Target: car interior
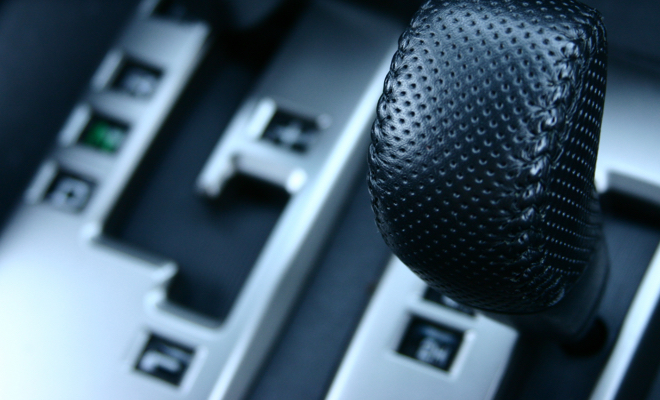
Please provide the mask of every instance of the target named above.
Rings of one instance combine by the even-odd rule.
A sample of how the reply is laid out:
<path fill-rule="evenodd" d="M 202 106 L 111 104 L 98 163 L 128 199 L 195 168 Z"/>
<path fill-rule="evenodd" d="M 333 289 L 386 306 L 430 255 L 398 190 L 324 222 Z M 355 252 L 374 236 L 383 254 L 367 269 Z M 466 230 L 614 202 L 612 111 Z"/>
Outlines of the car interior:
<path fill-rule="evenodd" d="M 600 331 L 593 348 L 570 348 L 555 340 L 510 325 L 433 290 L 394 256 L 376 227 L 367 181 L 367 157 L 378 102 L 403 31 L 424 2 L 418 0 L 77 0 L 0 0 L 0 400 L 65 399 L 498 399 L 660 399 L 660 255 L 656 254 L 660 240 L 660 115 L 660 5 L 652 0 L 583 0 L 602 14 L 607 32 L 607 85 L 595 179 L 610 270 L 596 312 Z M 566 3 L 559 0 L 538 0 L 539 7 Z"/>

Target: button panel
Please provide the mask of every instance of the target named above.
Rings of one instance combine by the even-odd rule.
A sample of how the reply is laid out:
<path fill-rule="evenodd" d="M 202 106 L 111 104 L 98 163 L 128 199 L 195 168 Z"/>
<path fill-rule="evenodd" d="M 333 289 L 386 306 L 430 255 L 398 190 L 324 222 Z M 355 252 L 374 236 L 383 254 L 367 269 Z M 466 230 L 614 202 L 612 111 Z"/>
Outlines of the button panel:
<path fill-rule="evenodd" d="M 434 292 L 396 257 L 392 258 L 355 334 L 328 394 L 325 400 L 346 400 L 359 398 L 400 399 L 420 400 L 440 397 L 450 399 L 494 399 L 496 389 L 502 378 L 518 336 L 514 329 L 477 313 L 470 315 L 457 311 L 455 305 L 442 296 Z"/>
<path fill-rule="evenodd" d="M 73 374 L 93 383 L 101 380 L 110 392 L 96 385 L 35 388 L 37 398 L 116 398 L 155 389 L 159 399 L 242 398 L 274 340 L 327 238 L 362 168 L 375 108 L 401 27 L 386 18 L 370 15 L 340 2 L 312 2 L 250 93 L 244 99 L 227 125 L 216 124 L 215 111 L 192 116 L 213 122 L 203 134 L 218 140 L 195 184 L 192 174 L 179 194 L 205 198 L 195 204 L 222 202 L 237 177 L 246 177 L 278 187 L 288 199 L 253 264 L 246 269 L 249 278 L 239 282 L 230 273 L 223 282 L 240 285 L 235 303 L 221 287 L 215 292 L 216 304 L 232 307 L 228 318 L 211 318 L 186 304 L 171 301 L 168 292 L 182 269 L 178 255 L 172 257 L 107 235 L 113 213 L 125 212 L 134 192 L 133 179 L 152 161 L 160 162 L 161 145 L 151 146 L 161 132 L 171 110 L 206 50 L 221 51 L 208 43 L 209 25 L 159 13 L 158 0 L 143 0 L 137 14 L 108 53 L 62 129 L 55 146 L 41 166 L 6 232 L 11 240 L 0 249 L 3 271 L 14 268 L 21 283 L 34 281 L 36 286 L 21 286 L 42 293 L 40 282 L 47 280 L 49 305 L 85 304 L 73 313 L 60 313 L 46 336 L 40 331 L 13 344 L 19 347 L 36 342 L 48 345 L 48 350 L 40 353 L 47 368 L 33 376 L 64 382 Z M 103 345 L 81 347 L 75 342 L 53 347 L 51 337 L 67 337 L 72 323 L 77 325 L 78 337 Z M 183 339 L 189 348 L 160 337 L 127 343 L 127 339 L 146 328 Z M 67 352 L 67 369 L 49 367 L 60 358 L 61 351 Z M 336 45 L 349 39 L 357 52 L 349 53 Z M 25 365 L 19 354 L 3 362 L 9 365 Z M 197 157 L 208 157 L 208 145 L 194 150 Z M 36 300 L 25 308 L 35 307 L 42 312 L 44 305 Z M 194 108 L 206 110 L 206 96 Z M 24 319 L 8 320 L 9 325 L 20 326 Z M 260 113 L 260 104 L 271 104 L 266 113 Z M 41 279 L 45 267 L 55 275 Z M 206 93 L 215 96 L 216 81 Z M 65 213 L 51 203 L 76 211 Z M 313 72 L 321 65 L 325 68 L 321 76 Z M 234 73 L 222 70 L 223 79 Z M 206 69 L 202 76 L 216 72 Z M 234 229 L 225 224 L 218 229 Z M 62 282 L 67 290 L 57 290 Z"/>

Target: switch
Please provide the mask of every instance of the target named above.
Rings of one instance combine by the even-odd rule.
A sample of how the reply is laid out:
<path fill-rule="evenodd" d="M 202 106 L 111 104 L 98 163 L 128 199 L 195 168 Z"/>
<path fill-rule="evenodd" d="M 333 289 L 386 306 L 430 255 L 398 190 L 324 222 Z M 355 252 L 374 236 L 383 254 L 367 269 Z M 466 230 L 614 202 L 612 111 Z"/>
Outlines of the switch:
<path fill-rule="evenodd" d="M 449 370 L 462 341 L 463 334 L 456 330 L 439 325 L 418 317 L 414 317 L 411 321 L 402 340 L 397 353 L 399 353 L 440 369 L 447 371 Z"/>
<path fill-rule="evenodd" d="M 112 84 L 111 88 L 137 98 L 150 98 L 156 90 L 162 74 L 161 70 L 130 60 L 125 60 L 122 65 L 120 70 Z"/>
<path fill-rule="evenodd" d="M 135 369 L 165 381 L 174 385 L 178 385 L 181 381 L 194 355 L 194 350 L 158 336 L 152 335 L 140 356 L 136 365 Z"/>
<path fill-rule="evenodd" d="M 82 211 L 87 204 L 92 194 L 95 184 L 89 180 L 80 177 L 70 173 L 60 171 L 55 178 L 45 196 L 45 201 L 57 208 L 67 211 L 76 213 Z"/>
<path fill-rule="evenodd" d="M 264 131 L 262 138 L 283 147 L 299 152 L 305 152 L 316 139 L 321 129 L 317 120 L 304 117 L 280 110 L 277 110 Z"/>
<path fill-rule="evenodd" d="M 128 125 L 105 117 L 97 114 L 93 114 L 80 136 L 79 143 L 103 152 L 110 153 L 116 153 L 123 143 L 127 135 Z"/>

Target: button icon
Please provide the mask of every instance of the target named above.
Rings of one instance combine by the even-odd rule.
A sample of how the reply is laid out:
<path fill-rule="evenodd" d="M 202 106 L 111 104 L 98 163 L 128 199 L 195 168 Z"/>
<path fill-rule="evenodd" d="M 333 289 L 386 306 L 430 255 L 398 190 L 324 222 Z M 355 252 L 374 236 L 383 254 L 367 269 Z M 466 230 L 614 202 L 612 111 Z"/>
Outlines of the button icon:
<path fill-rule="evenodd" d="M 399 353 L 444 370 L 449 370 L 452 362 L 457 352 L 462 340 L 462 333 L 458 331 L 438 325 L 429 321 L 415 317 L 411 321 L 398 350 Z"/>
<path fill-rule="evenodd" d="M 111 88 L 129 95 L 136 98 L 148 98 L 152 96 L 156 90 L 161 78 L 162 72 L 155 68 L 130 60 L 125 60 L 114 82 L 112 83 Z"/>
<path fill-rule="evenodd" d="M 135 369 L 165 381 L 174 385 L 178 385 L 181 381 L 194 355 L 194 350 L 192 349 L 155 335 L 151 336 L 139 358 L 135 366 Z"/>
<path fill-rule="evenodd" d="M 277 110 L 263 133 L 262 138 L 285 148 L 298 152 L 305 152 L 317 138 L 322 127 L 318 119 L 313 119 L 301 116 L 281 110 Z M 321 117 L 321 121 L 326 121 Z"/>
<path fill-rule="evenodd" d="M 56 207 L 71 212 L 80 212 L 87 204 L 91 196 L 94 186 L 92 182 L 66 172 L 59 172 L 46 194 L 45 201 Z"/>

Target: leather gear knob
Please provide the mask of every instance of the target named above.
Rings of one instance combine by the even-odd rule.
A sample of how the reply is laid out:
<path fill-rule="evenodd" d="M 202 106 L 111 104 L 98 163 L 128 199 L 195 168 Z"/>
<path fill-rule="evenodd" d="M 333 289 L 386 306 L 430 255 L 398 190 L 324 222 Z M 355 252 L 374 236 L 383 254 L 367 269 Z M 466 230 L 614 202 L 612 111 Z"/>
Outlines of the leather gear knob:
<path fill-rule="evenodd" d="M 429 1 L 417 12 L 409 28 L 402 35 L 378 105 L 369 155 L 369 187 L 377 225 L 384 239 L 398 257 L 431 286 L 459 302 L 488 311 L 515 314 L 537 313 L 559 303 L 578 281 L 593 258 L 600 235 L 599 209 L 594 177 L 606 82 L 606 37 L 601 15 L 593 9 L 575 1 Z"/>

